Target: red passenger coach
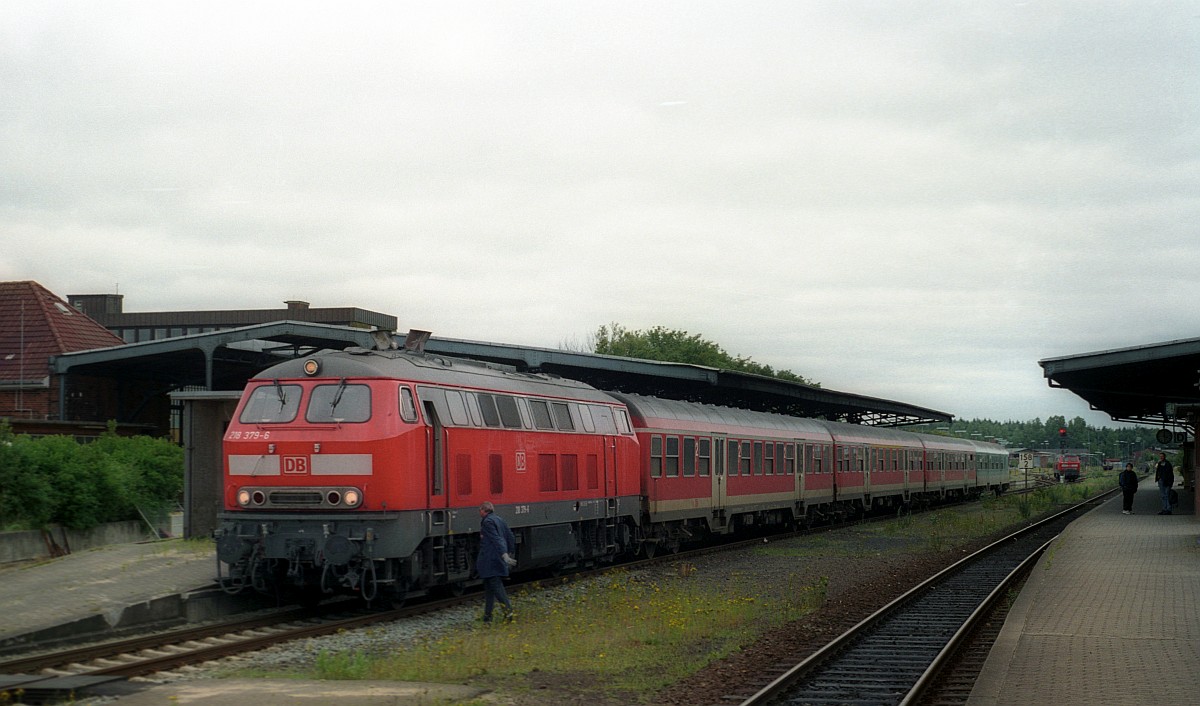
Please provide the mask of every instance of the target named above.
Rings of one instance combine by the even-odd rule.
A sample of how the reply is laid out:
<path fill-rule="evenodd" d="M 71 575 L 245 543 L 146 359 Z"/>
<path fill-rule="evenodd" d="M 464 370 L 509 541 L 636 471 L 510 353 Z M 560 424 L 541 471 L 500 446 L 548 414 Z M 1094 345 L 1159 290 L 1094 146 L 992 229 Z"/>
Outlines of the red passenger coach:
<path fill-rule="evenodd" d="M 836 463 L 837 499 L 844 505 L 850 505 L 859 512 L 874 509 L 894 508 L 913 499 L 911 494 L 924 492 L 919 469 L 926 451 L 920 439 L 910 433 L 892 429 L 831 422 L 823 422 L 832 435 L 837 451 Z"/>
<path fill-rule="evenodd" d="M 626 394 L 614 395 L 627 404 L 642 448 L 642 489 L 648 511 L 642 535 L 644 552 L 651 555 L 659 548 L 674 550 L 683 542 L 697 540 L 709 534 L 725 534 L 750 526 L 788 526 L 806 519 L 805 497 L 812 497 L 814 509 L 823 503 L 831 507 L 836 501 L 832 474 L 824 471 L 823 459 L 829 456 L 832 438 L 822 423 L 809 419 Z M 815 470 L 811 475 L 803 472 L 805 467 Z"/>
<path fill-rule="evenodd" d="M 441 585 L 459 589 L 472 579 L 481 501 L 491 500 L 518 536 L 518 561 L 527 568 L 605 561 L 630 548 L 640 507 L 637 447 L 625 406 L 583 383 L 482 364 L 401 351 L 352 349 L 281 363 L 252 378 L 225 436 L 226 477 L 225 504 L 218 531 L 218 558 L 230 568 L 222 583 L 232 591 L 250 586 L 263 592 L 291 586 L 310 596 L 350 590 L 370 599 L 381 593 L 394 600 Z"/>

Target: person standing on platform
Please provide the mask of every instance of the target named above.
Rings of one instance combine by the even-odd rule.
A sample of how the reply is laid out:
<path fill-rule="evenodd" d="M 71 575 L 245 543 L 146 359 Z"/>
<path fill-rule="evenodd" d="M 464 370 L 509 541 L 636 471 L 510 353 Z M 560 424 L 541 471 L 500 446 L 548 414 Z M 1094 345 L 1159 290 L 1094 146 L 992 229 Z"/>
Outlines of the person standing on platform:
<path fill-rule="evenodd" d="M 495 602 L 499 602 L 503 606 L 506 622 L 511 622 L 515 617 L 502 580 L 509 575 L 510 568 L 515 567 L 517 562 L 513 556 L 516 552 L 514 535 L 504 520 L 495 514 L 493 502 L 485 501 L 479 508 L 481 520 L 479 553 L 476 562 L 476 572 L 483 581 L 485 600 L 483 622 L 490 624 Z"/>
<path fill-rule="evenodd" d="M 1157 514 L 1162 515 L 1172 515 L 1171 509 L 1170 496 L 1171 489 L 1174 484 L 1174 477 L 1172 464 L 1167 459 L 1166 454 L 1160 452 L 1160 459 L 1157 464 L 1155 471 L 1155 479 L 1160 491 L 1162 505 L 1163 509 Z"/>
<path fill-rule="evenodd" d="M 1138 480 L 1133 463 L 1127 463 L 1124 471 L 1119 474 L 1118 482 L 1123 494 L 1123 514 L 1129 515 L 1133 514 L 1132 505 L 1135 493 L 1137 492 Z"/>

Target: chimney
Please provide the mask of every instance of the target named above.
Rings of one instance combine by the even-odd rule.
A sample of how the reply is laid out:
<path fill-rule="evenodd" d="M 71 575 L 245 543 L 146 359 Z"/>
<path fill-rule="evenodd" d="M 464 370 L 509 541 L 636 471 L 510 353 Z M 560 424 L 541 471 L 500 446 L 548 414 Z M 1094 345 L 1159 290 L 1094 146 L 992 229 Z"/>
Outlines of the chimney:
<path fill-rule="evenodd" d="M 299 312 L 307 311 L 309 308 L 309 302 L 297 300 L 290 300 L 285 302 L 289 314 Z"/>

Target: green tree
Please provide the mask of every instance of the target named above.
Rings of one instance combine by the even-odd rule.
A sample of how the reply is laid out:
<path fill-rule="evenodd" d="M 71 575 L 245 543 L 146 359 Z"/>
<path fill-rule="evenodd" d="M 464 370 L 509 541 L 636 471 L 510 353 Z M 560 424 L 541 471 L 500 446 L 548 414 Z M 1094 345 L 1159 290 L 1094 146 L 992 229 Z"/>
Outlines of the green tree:
<path fill-rule="evenodd" d="M 599 354 L 668 362 L 691 364 L 761 375 L 814 386 L 820 385 L 788 370 L 775 370 L 771 366 L 754 362 L 748 357 L 730 355 L 716 343 L 705 339 L 700 335 L 658 326 L 642 331 L 632 331 L 616 323 L 600 326 L 594 337 L 594 352 Z"/>

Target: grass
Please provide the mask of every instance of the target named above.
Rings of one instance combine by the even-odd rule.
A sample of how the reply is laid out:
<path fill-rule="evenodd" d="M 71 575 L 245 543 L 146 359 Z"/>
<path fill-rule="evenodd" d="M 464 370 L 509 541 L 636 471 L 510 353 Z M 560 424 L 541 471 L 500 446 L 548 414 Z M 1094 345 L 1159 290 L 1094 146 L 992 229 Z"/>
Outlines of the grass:
<path fill-rule="evenodd" d="M 577 684 L 590 684 L 589 692 L 616 701 L 637 700 L 664 687 L 752 641 L 763 630 L 796 619 L 819 607 L 825 598 L 826 582 L 800 586 L 797 581 L 775 599 L 710 587 L 709 583 L 695 581 L 695 568 L 655 581 L 642 580 L 629 572 L 618 572 L 552 594 L 524 591 L 515 597 L 521 613 L 519 623 L 458 629 L 421 644 L 386 655 L 353 654 L 319 654 L 313 679 L 378 679 L 464 683 L 504 684 L 506 688 L 518 692 L 539 688 L 553 674 Z"/>

